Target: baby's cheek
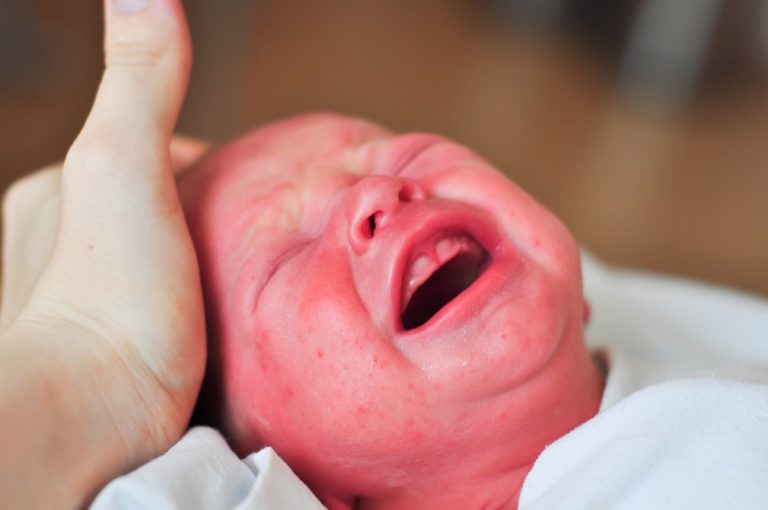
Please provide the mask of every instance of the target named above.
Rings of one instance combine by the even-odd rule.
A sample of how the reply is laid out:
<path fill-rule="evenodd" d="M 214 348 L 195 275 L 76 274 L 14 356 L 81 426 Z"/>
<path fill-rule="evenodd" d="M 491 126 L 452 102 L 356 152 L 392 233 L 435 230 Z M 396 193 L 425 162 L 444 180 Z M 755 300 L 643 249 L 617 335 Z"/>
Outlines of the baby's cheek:
<path fill-rule="evenodd" d="M 550 355 L 561 333 L 562 320 L 559 300 L 544 287 L 528 289 L 529 294 L 524 295 L 519 301 L 511 300 L 487 323 L 482 335 L 485 340 L 481 345 L 485 349 L 492 350 L 492 354 L 501 356 L 510 352 L 516 357 L 518 362 L 513 368 L 520 371 L 522 376 L 527 367 L 536 367 Z M 526 306 L 525 300 L 533 302 L 534 306 Z M 505 308 L 511 308 L 510 313 L 505 313 Z"/>

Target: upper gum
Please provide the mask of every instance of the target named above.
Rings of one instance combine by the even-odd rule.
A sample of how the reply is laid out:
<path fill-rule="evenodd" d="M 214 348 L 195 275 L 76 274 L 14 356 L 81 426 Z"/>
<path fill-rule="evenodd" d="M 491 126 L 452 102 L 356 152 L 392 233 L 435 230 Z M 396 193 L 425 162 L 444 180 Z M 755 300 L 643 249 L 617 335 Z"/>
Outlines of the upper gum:
<path fill-rule="evenodd" d="M 418 257 L 417 257 L 409 267 L 409 283 L 412 283 L 414 277 L 418 276 L 426 272 L 431 268 L 431 266 L 435 265 L 435 261 L 433 257 L 427 254 L 424 254 Z"/>
<path fill-rule="evenodd" d="M 462 234 L 451 234 L 436 239 L 421 247 L 412 259 L 408 266 L 408 282 L 410 283 L 414 278 L 426 272 L 430 265 L 435 266 L 440 265 L 456 254 L 460 249 L 468 244 L 466 236 Z"/>
<path fill-rule="evenodd" d="M 422 242 L 414 252 L 408 265 L 404 283 L 402 301 L 403 307 L 410 300 L 416 287 L 425 282 L 438 267 L 445 263 L 462 249 L 472 244 L 467 234 L 460 233 L 436 237 Z"/>
<path fill-rule="evenodd" d="M 434 246 L 434 250 L 438 260 L 443 260 L 448 257 L 451 256 L 451 252 L 455 250 L 456 242 L 456 237 L 447 237 L 441 239 L 436 242 Z"/>

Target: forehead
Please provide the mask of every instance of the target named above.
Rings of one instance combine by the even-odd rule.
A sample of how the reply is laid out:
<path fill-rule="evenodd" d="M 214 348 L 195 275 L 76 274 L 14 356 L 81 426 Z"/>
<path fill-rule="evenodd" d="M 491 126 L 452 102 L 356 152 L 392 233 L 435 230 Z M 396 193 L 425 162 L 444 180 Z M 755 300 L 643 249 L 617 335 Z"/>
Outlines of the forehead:
<path fill-rule="evenodd" d="M 329 114 L 314 114 L 301 116 L 270 124 L 234 141 L 215 152 L 202 169 L 208 184 L 215 187 L 217 183 L 234 188 L 250 188 L 250 193 L 267 194 L 271 189 L 308 179 L 316 179 L 320 174 L 342 171 L 358 173 L 365 171 L 365 165 L 358 160 L 365 157 L 356 149 L 373 140 L 390 138 L 391 133 L 378 125 L 359 119 Z"/>

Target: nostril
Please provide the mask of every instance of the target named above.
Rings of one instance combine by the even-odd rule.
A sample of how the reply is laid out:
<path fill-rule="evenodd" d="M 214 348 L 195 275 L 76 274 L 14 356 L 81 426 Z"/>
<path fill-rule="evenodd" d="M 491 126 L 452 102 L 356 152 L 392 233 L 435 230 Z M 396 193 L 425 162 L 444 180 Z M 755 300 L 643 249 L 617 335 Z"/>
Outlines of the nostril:
<path fill-rule="evenodd" d="M 425 200 L 427 195 L 418 182 L 406 179 L 375 175 L 367 177 L 356 183 L 349 204 L 349 221 L 347 229 L 347 235 L 352 248 L 356 254 L 361 255 L 367 251 L 369 245 L 380 232 L 385 232 L 391 222 L 399 215 L 401 207 L 410 202 Z"/>
<path fill-rule="evenodd" d="M 380 226 L 380 222 L 382 213 L 381 211 L 377 211 L 372 214 L 368 216 L 364 221 L 360 221 L 358 228 L 361 238 L 365 240 L 369 240 L 372 239 L 378 226 Z"/>

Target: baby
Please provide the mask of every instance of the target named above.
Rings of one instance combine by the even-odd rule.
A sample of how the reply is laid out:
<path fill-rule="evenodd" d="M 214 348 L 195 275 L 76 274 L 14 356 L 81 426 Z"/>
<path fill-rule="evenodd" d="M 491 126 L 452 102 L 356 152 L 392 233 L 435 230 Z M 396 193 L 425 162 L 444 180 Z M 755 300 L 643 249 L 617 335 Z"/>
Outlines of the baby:
<path fill-rule="evenodd" d="M 576 244 L 552 215 L 471 152 L 435 136 L 394 136 L 371 123 L 329 115 L 302 117 L 268 126 L 206 157 L 179 181 L 182 210 L 170 170 L 198 157 L 206 145 L 170 137 L 186 87 L 191 52 L 179 0 L 105 3 L 107 65 L 92 112 L 59 171 L 52 167 L 13 187 L 4 205 L 8 242 L 4 243 L 0 403 L 3 443 L 1 492 L 7 508 L 81 508 L 98 488 L 124 470 L 136 469 L 108 483 L 91 508 L 279 508 L 319 508 L 318 500 L 276 454 L 285 460 L 330 508 L 516 508 L 526 510 L 620 508 L 763 509 L 768 498 L 768 308 L 761 300 L 731 299 L 731 311 L 712 301 L 687 317 L 687 328 L 674 328 L 675 299 L 691 304 L 690 296 L 643 292 L 622 301 L 597 300 L 595 323 L 632 311 L 628 328 L 607 331 L 632 357 L 612 349 L 600 357 L 611 370 L 600 370 L 583 343 L 584 305 Z M 205 343 L 197 248 L 207 308 L 211 357 L 203 403 L 244 460 L 239 459 L 215 429 L 198 427 L 183 434 L 202 376 Z M 653 324 L 671 325 L 660 334 L 638 335 Z M 648 296 L 663 304 L 663 313 L 649 313 Z M 685 365 L 703 371 L 692 377 L 678 369 Z M 743 326 L 752 314 L 755 336 Z M 692 338 L 680 334 L 703 325 Z"/>
<path fill-rule="evenodd" d="M 269 444 L 329 508 L 446 508 L 515 507 L 524 478 L 544 447 L 596 414 L 602 397 L 604 378 L 583 342 L 583 325 L 589 310 L 583 298 L 578 247 L 566 229 L 550 212 L 468 149 L 437 136 L 418 134 L 396 136 L 373 123 L 335 115 L 307 115 L 268 125 L 212 153 L 180 180 L 180 191 L 200 260 L 208 318 L 210 357 L 204 403 L 235 449 L 242 456 Z"/>

